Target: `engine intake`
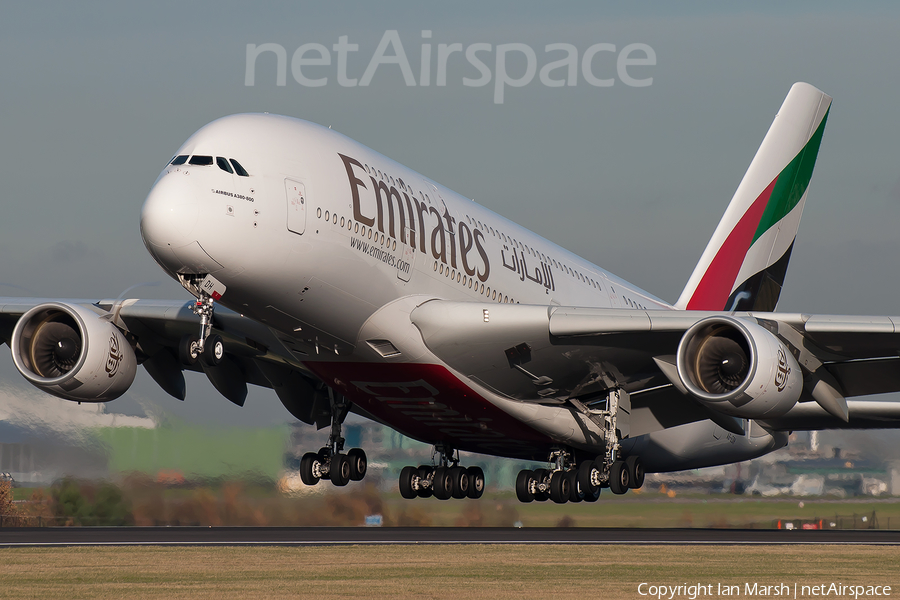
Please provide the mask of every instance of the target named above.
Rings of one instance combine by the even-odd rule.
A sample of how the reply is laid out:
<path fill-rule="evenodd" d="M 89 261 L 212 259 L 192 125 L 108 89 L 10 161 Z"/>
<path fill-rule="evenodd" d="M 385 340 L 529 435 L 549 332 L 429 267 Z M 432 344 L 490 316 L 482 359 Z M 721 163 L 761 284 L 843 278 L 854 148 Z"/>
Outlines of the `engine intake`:
<path fill-rule="evenodd" d="M 91 311 L 80 306 L 54 302 L 36 306 L 22 316 L 13 331 L 11 349 L 15 366 L 28 381 L 42 390 L 68 400 L 83 402 L 103 402 L 118 398 L 129 388 L 135 377 L 137 362 L 133 350 L 120 330 Z"/>
<path fill-rule="evenodd" d="M 733 317 L 715 316 L 699 321 L 686 331 L 679 345 L 676 364 L 678 375 L 685 388 L 702 403 L 717 411 L 736 417 L 756 419 L 783 415 L 795 405 L 801 396 L 803 379 L 801 370 L 794 357 L 785 345 L 772 333 L 755 323 Z"/>

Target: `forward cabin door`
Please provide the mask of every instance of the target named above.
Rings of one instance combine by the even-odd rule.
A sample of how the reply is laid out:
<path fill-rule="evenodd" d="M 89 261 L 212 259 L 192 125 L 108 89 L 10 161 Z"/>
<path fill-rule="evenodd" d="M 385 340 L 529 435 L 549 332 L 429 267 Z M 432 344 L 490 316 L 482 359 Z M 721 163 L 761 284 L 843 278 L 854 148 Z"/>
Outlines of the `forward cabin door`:
<path fill-rule="evenodd" d="M 287 178 L 285 180 L 285 186 L 287 202 L 287 228 L 291 231 L 298 234 L 303 234 L 305 230 L 307 207 L 308 209 L 308 201 L 306 197 L 305 186 L 302 182 Z"/>

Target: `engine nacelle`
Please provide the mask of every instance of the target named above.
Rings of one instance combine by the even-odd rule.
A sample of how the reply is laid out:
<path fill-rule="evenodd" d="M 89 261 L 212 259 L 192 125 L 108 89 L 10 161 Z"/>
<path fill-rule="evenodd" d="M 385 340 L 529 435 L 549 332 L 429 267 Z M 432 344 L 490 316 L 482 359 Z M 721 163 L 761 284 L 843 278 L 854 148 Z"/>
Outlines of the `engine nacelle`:
<path fill-rule="evenodd" d="M 122 395 L 133 382 L 137 367 L 134 351 L 120 330 L 88 309 L 75 305 L 52 302 L 33 307 L 20 318 L 14 329 L 11 342 L 12 355 L 16 367 L 27 380 L 41 390 L 68 400 L 83 402 L 102 402 L 112 400 Z"/>
<path fill-rule="evenodd" d="M 802 371 L 790 351 L 775 335 L 753 322 L 726 316 L 714 316 L 699 321 L 686 331 L 679 345 L 676 365 L 679 378 L 686 389 L 703 404 L 719 412 L 740 418 L 758 419 L 781 416 L 793 407 L 799 399 L 803 388 Z"/>

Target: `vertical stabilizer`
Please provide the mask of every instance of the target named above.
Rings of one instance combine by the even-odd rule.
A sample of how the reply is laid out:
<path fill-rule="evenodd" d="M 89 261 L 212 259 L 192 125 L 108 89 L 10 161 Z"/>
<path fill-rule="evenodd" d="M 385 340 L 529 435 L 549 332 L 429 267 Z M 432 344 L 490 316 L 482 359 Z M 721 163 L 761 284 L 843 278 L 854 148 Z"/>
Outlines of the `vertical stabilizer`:
<path fill-rule="evenodd" d="M 773 311 L 779 298 L 832 99 L 821 91 L 806 83 L 795 83 L 789 92 L 677 303 L 678 308 L 694 310 L 738 310 Z"/>

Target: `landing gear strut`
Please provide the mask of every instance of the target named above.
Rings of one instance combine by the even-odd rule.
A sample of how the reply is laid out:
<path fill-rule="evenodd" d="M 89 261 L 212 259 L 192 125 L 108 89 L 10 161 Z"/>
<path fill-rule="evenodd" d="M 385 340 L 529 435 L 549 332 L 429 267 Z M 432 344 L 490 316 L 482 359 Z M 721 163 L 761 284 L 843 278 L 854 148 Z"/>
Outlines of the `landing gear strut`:
<path fill-rule="evenodd" d="M 222 361 L 225 355 L 223 339 L 220 335 L 212 333 L 214 306 L 216 299 L 221 297 L 225 290 L 225 286 L 208 274 L 199 284 L 182 282 L 190 290 L 197 295 L 198 299 L 191 309 L 200 319 L 200 331 L 199 336 L 188 334 L 182 337 L 178 347 L 180 361 L 187 366 L 193 366 L 200 358 L 207 366 L 218 366 Z"/>
<path fill-rule="evenodd" d="M 571 403 L 604 431 L 605 452 L 592 460 L 583 460 L 577 464 L 568 450 L 561 448 L 554 449 L 549 456 L 550 469 L 521 470 L 516 479 L 516 496 L 522 502 L 543 501 L 550 499 L 557 503 L 588 501 L 593 502 L 597 500 L 603 487 L 609 487 L 614 494 L 624 494 L 627 490 L 640 488 L 644 481 L 644 471 L 640 458 L 633 455 L 624 460 L 620 460 L 620 440 L 628 435 L 628 416 L 630 412 L 630 400 L 625 392 L 620 390 L 612 390 L 607 394 L 606 409 L 594 410 L 576 400 Z"/>
<path fill-rule="evenodd" d="M 344 455 L 343 450 L 345 441 L 341 434 L 342 424 L 349 412 L 350 404 L 342 395 L 334 393 L 329 387 L 328 392 L 332 418 L 331 431 L 326 445 L 316 453 L 308 452 L 301 458 L 300 467 L 301 480 L 307 485 L 315 485 L 322 479 L 330 479 L 335 486 L 344 486 L 350 481 L 360 481 L 365 477 L 367 470 L 367 458 L 365 452 L 360 448 L 353 448 Z"/>
<path fill-rule="evenodd" d="M 399 481 L 400 493 L 406 499 L 434 497 L 441 500 L 453 498 L 480 498 L 484 492 L 485 482 L 483 470 L 477 466 L 465 468 L 459 465 L 459 453 L 445 445 L 435 445 L 433 460 L 435 466 L 423 465 L 418 467 L 408 466 L 401 470 Z"/>

